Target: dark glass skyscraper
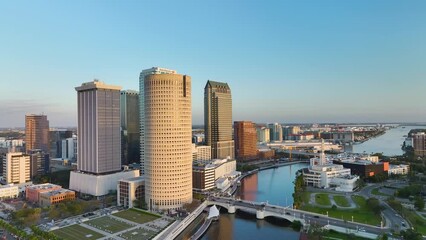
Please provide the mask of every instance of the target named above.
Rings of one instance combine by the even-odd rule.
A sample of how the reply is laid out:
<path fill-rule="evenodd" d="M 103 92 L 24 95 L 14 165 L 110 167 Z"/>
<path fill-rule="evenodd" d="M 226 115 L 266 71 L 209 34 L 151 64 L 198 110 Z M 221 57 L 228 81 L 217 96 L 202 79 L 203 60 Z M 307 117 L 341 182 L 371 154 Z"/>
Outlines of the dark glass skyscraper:
<path fill-rule="evenodd" d="M 121 91 L 120 101 L 121 107 L 120 106 L 121 116 L 121 134 L 122 138 L 121 161 L 122 165 L 126 165 L 132 163 L 140 163 L 140 137 L 139 130 L 140 132 L 139 123 L 139 94 L 137 91 L 127 90 L 125 91 Z"/>

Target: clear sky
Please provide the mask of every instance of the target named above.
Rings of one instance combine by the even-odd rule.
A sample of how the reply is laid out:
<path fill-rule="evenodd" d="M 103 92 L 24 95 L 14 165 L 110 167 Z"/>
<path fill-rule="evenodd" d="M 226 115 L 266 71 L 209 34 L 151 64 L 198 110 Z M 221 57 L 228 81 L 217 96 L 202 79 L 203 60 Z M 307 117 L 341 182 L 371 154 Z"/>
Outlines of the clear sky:
<path fill-rule="evenodd" d="M 230 83 L 233 97 L 233 119 L 260 122 L 327 122 L 426 121 L 426 1 L 359 0 L 355 1 L 230 1 L 226 0 L 203 1 L 0 1 L 0 127 L 24 126 L 24 114 L 29 113 L 46 113 L 52 126 L 76 126 L 76 94 L 74 87 L 97 78 L 109 84 L 119 85 L 126 89 L 137 89 L 140 70 L 156 66 L 169 68 L 192 77 L 193 111 L 193 124 L 203 123 L 203 88 L 208 79 Z"/>

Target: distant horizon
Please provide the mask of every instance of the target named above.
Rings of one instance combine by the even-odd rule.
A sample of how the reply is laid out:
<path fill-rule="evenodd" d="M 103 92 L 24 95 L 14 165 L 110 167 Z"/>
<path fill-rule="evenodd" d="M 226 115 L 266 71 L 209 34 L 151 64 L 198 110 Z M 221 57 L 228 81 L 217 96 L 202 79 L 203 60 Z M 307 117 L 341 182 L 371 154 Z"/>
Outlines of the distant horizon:
<path fill-rule="evenodd" d="M 4 1 L 0 4 L 0 22 L 4 23 L 0 40 L 0 114 L 0 127 L 23 126 L 26 113 L 46 113 L 52 126 L 77 125 L 77 95 L 74 88 L 95 79 L 127 89 L 139 90 L 139 72 L 154 66 L 168 68 L 192 77 L 192 114 L 194 123 L 202 123 L 204 116 L 204 87 L 208 79 L 228 83 L 232 93 L 234 120 L 247 120 L 255 122 L 400 122 L 426 122 L 426 105 L 423 100 L 426 87 L 426 13 L 426 1 L 418 0 L 360 1 L 270 1 L 266 4 L 259 1 L 203 1 L 183 0 L 178 2 L 162 1 L 75 1 L 36 2 Z"/>
<path fill-rule="evenodd" d="M 317 122 L 313 122 L 309 123 L 310 122 L 299 123 L 295 122 L 291 123 L 278 123 L 285 126 L 286 125 L 310 125 L 314 124 L 323 125 L 371 125 L 381 124 L 390 125 L 396 124 L 404 126 L 426 126 L 426 122 L 357 122 L 359 123 L 353 122 L 325 122 L 321 123 Z M 77 126 L 49 126 L 49 128 L 58 129 L 66 129 L 77 128 Z M 0 130 L 13 129 L 25 129 L 25 126 L 16 127 L 12 127 L 8 126 L 10 127 L 0 127 Z M 276 123 L 274 122 L 252 122 L 258 125 L 273 123 Z M 204 124 L 192 124 L 192 128 L 197 127 L 203 126 L 204 128 Z M 243 121 L 250 121 L 248 120 L 240 120 Z"/>

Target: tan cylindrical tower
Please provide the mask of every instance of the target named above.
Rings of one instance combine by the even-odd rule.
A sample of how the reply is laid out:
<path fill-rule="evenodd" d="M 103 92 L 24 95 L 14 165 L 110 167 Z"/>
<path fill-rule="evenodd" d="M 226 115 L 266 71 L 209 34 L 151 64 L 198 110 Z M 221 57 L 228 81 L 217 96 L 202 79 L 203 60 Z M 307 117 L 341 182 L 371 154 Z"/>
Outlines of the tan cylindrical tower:
<path fill-rule="evenodd" d="M 192 132 L 191 98 L 191 79 L 189 76 L 177 74 L 152 74 L 144 77 L 144 141 L 145 187 L 145 201 L 150 209 L 174 209 L 182 207 L 183 204 L 192 202 L 192 144 L 191 140 Z"/>

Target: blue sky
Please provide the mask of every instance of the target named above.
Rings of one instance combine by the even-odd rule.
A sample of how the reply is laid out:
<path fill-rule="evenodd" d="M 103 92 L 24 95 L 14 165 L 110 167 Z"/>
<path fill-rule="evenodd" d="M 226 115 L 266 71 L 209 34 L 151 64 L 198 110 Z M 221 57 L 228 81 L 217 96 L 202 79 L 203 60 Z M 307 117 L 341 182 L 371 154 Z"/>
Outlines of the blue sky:
<path fill-rule="evenodd" d="M 109 84 L 119 85 L 126 89 L 138 89 L 138 76 L 142 69 L 158 66 L 174 69 L 192 77 L 193 111 L 193 124 L 203 123 L 203 89 L 207 79 L 228 82 L 233 93 L 233 119 L 260 122 L 354 122 L 426 121 L 426 1 L 324 1 L 108 1 L 0 1 L 0 127 L 23 126 L 25 113 L 46 113 L 52 126 L 76 126 L 76 92 L 73 88 L 96 77 Z"/>

